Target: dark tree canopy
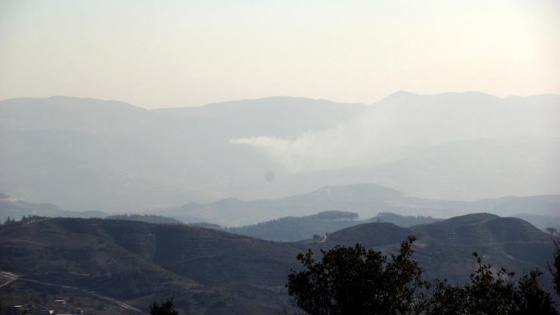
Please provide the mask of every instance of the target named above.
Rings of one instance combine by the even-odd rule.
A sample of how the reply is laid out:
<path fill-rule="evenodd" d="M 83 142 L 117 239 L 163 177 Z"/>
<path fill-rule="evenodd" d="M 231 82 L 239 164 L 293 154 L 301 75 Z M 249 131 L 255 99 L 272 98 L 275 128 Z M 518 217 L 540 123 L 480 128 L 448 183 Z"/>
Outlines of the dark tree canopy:
<path fill-rule="evenodd" d="M 480 257 L 474 252 L 479 267 L 471 276 L 471 282 L 463 287 L 451 286 L 445 281 L 437 280 L 432 296 L 428 304 L 427 314 L 532 314 L 557 314 L 551 296 L 540 287 L 538 279 L 542 272 L 535 270 L 521 278 L 517 284 L 513 280 L 514 274 L 503 269 L 497 271 L 489 264 L 483 264 Z"/>
<path fill-rule="evenodd" d="M 422 307 L 423 296 L 420 289 L 427 287 L 427 283 L 422 279 L 422 271 L 417 262 L 411 259 L 413 237 L 409 237 L 407 241 L 403 242 L 398 255 L 392 255 L 390 261 L 380 251 L 368 250 L 358 243 L 353 247 L 338 246 L 328 251 L 321 251 L 323 256 L 321 262 L 316 262 L 312 251 L 296 256 L 307 270 L 301 271 L 292 271 L 289 276 L 287 286 L 290 295 L 294 297 L 299 307 L 312 315 L 335 314 L 404 314 L 411 313 Z"/>
<path fill-rule="evenodd" d="M 554 302 L 549 294 L 541 289 L 537 278 L 542 274 L 539 270 L 534 270 L 520 279 L 516 292 L 515 309 L 512 313 L 517 314 L 559 314 L 554 308 Z"/>
<path fill-rule="evenodd" d="M 509 273 L 504 269 L 496 270 L 489 264 L 483 264 L 480 257 L 474 252 L 478 265 L 477 271 L 471 275 L 471 283 L 463 287 L 451 286 L 445 281 L 437 280 L 434 292 L 428 304 L 428 314 L 544 314 L 559 314 L 554 306 L 554 302 L 550 294 L 542 289 L 539 283 L 539 278 L 543 273 L 537 269 L 532 271 L 520 278 L 516 284 L 513 280 L 514 273 Z M 548 265 L 553 277 L 554 288 L 560 297 L 560 245 L 557 240 L 553 240 L 556 247 L 553 266 Z"/>
<path fill-rule="evenodd" d="M 328 251 L 321 251 L 323 258 L 317 263 L 311 251 L 296 256 L 306 269 L 302 271 L 293 271 L 289 274 L 287 286 L 289 294 L 293 296 L 298 306 L 311 315 L 344 314 L 412 314 L 416 313 L 431 314 L 494 314 L 498 315 L 535 314 L 558 314 L 554 307 L 554 302 L 550 295 L 540 287 L 538 279 L 542 273 L 538 270 L 533 270 L 515 282 L 513 273 L 503 269 L 497 270 L 489 264 L 483 263 L 481 257 L 474 253 L 479 268 L 470 276 L 470 282 L 463 287 L 449 285 L 447 280 L 436 280 L 428 297 L 426 293 L 431 285 L 422 279 L 422 270 L 416 261 L 411 259 L 414 237 L 409 237 L 401 246 L 399 255 L 392 255 L 390 260 L 379 251 L 367 250 L 359 243 L 352 247 L 337 246 Z M 560 283 L 558 279 L 558 271 L 560 267 L 560 248 L 556 242 L 557 248 L 555 255 L 555 270 L 551 267 L 557 291 Z"/>
<path fill-rule="evenodd" d="M 555 289 L 557 294 L 560 296 L 560 239 L 555 239 L 557 240 L 553 240 L 554 244 L 556 247 L 556 249 L 554 253 L 554 258 L 553 267 L 549 267 L 551 272 L 553 276 L 554 289 Z"/>
<path fill-rule="evenodd" d="M 148 312 L 152 315 L 178 315 L 179 313 L 175 309 L 173 305 L 173 298 L 171 298 L 164 301 L 160 304 L 159 305 L 157 301 L 154 301 L 150 306 L 150 312 Z"/>

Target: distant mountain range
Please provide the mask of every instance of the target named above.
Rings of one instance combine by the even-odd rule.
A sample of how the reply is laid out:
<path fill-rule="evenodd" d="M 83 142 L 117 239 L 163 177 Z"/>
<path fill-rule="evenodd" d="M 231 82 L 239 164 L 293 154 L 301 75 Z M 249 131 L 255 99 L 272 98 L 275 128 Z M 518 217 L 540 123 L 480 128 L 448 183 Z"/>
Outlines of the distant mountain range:
<path fill-rule="evenodd" d="M 390 223 L 376 222 L 357 225 L 331 233 L 324 237 L 289 243 L 272 242 L 210 229 L 174 224 L 155 224 L 125 220 L 58 218 L 38 218 L 0 225 L 0 297 L 4 305 L 27 304 L 30 300 L 38 308 L 52 305 L 52 301 L 61 297 L 87 310 L 135 313 L 134 309 L 145 310 L 152 301 L 172 296 L 177 307 L 187 314 L 267 314 L 294 310 L 284 286 L 289 269 L 298 267 L 295 255 L 310 248 L 314 250 L 329 249 L 338 244 L 352 245 L 358 242 L 389 254 L 394 253 L 401 242 L 409 235 L 417 236 L 413 258 L 419 261 L 428 280 L 438 277 L 448 279 L 453 283 L 462 283 L 475 268 L 475 261 L 471 253 L 476 250 L 485 261 L 497 267 L 504 267 L 521 275 L 534 267 L 546 272 L 554 247 L 549 236 L 521 219 L 500 217 L 490 214 L 481 213 L 457 217 L 434 223 L 405 228 Z M 550 287 L 550 276 L 545 274 L 541 281 Z M 335 213 L 326 213 L 327 217 L 334 218 Z M 352 216 L 346 213 L 341 219 Z"/>
<path fill-rule="evenodd" d="M 560 159 L 560 130 L 556 121 L 560 114 L 560 95 L 500 98 L 476 92 L 427 95 L 398 92 L 372 105 L 348 104 L 301 98 L 282 97 L 212 104 L 200 107 L 147 110 L 120 102 L 58 96 L 41 99 L 13 99 L 0 101 L 0 191 L 31 202 L 47 202 L 72 211 L 98 210 L 109 213 L 144 212 L 195 202 L 203 204 L 231 197 L 247 200 L 277 199 L 328 186 L 340 186 L 363 183 L 375 183 L 401 191 L 408 196 L 445 200 L 473 200 L 513 195 L 521 196 L 560 194 L 560 172 L 556 164 Z M 279 216 L 259 217 L 256 212 L 255 217 L 239 220 L 236 224 L 254 223 Z M 336 209 L 335 205 L 299 214 Z"/>
<path fill-rule="evenodd" d="M 547 195 L 524 197 L 506 197 L 473 201 L 434 200 L 407 196 L 399 191 L 374 184 L 354 184 L 356 185 L 334 186 L 324 187 L 310 193 L 275 199 L 269 199 L 245 201 L 232 198 L 205 204 L 195 203 L 190 203 L 180 207 L 161 210 L 160 214 L 177 218 L 185 222 L 208 222 L 228 226 L 248 225 L 289 216 L 313 215 L 319 212 L 332 210 L 352 212 L 357 213 L 362 220 L 369 219 L 383 212 L 389 212 L 406 216 L 429 216 L 437 218 L 443 218 L 482 211 L 505 216 L 511 216 L 523 213 L 537 215 L 560 216 L 560 195 Z"/>
<path fill-rule="evenodd" d="M 262 239 L 276 241 L 297 241 L 311 238 L 318 239 L 323 239 L 328 234 L 345 228 L 362 224 L 369 222 L 386 223 L 391 223 L 401 227 L 409 227 L 421 224 L 425 224 L 437 222 L 443 220 L 427 217 L 403 216 L 388 212 L 380 213 L 376 216 L 368 220 L 360 220 L 357 213 L 336 211 L 327 211 L 316 214 L 300 217 L 286 217 L 253 225 L 240 227 L 228 228 L 223 230 L 233 233 L 250 236 Z M 560 217 L 556 219 L 560 222 Z"/>
<path fill-rule="evenodd" d="M 181 222 L 220 229 L 269 240 L 284 241 L 294 241 L 310 237 L 314 234 L 322 234 L 365 222 L 390 222 L 402 227 L 431 223 L 449 217 L 482 211 L 503 216 L 514 216 L 528 221 L 544 231 L 548 227 L 560 229 L 560 195 L 548 195 L 524 197 L 505 197 L 493 199 L 485 199 L 471 202 L 445 200 L 433 200 L 406 196 L 401 192 L 374 184 L 357 184 L 344 186 L 330 186 L 321 188 L 311 193 L 276 199 L 269 199 L 246 201 L 232 198 L 220 200 L 206 204 L 194 203 L 147 213 L 147 215 L 129 214 L 113 215 L 114 218 L 152 222 Z M 100 211 L 68 211 L 51 204 L 26 202 L 4 194 L 0 194 L 0 220 L 5 221 L 8 217 L 18 220 L 23 216 L 36 215 L 40 216 L 57 217 L 104 218 L 110 215 Z M 342 218 L 330 219 L 327 213 Z"/>
<path fill-rule="evenodd" d="M 9 219 L 18 221 L 24 216 L 64 217 L 89 218 L 102 218 L 108 215 L 100 211 L 74 211 L 64 210 L 52 204 L 46 203 L 32 203 L 21 200 L 3 193 L 0 193 L 0 221 L 3 222 Z"/>
<path fill-rule="evenodd" d="M 209 201 L 246 191 L 245 197 L 271 181 L 265 177 L 267 171 L 275 168 L 251 149 L 230 143 L 231 139 L 260 134 L 283 136 L 296 136 L 301 132 L 326 129 L 341 120 L 352 117 L 365 106 L 306 99 L 280 98 L 207 105 L 199 108 L 186 108 L 147 110 L 120 102 L 66 97 L 52 97 L 45 99 L 19 99 L 0 101 L 0 190 L 23 199 L 34 201 L 46 200 L 72 210 L 135 211 L 165 205 L 174 205 L 189 201 Z"/>

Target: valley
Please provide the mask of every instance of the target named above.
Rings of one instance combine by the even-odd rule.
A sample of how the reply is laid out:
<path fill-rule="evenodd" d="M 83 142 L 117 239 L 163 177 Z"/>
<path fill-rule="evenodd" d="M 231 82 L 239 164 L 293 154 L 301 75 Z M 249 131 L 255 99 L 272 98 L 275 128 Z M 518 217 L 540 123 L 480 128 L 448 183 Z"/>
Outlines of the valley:
<path fill-rule="evenodd" d="M 557 315 L 560 311 L 560 1 L 366 1 L 150 1 L 0 0 L 0 315 L 257 315 L 488 314 L 497 315 L 544 314 Z"/>
<path fill-rule="evenodd" d="M 329 250 L 336 246 L 360 244 L 391 256 L 408 236 L 416 236 L 414 259 L 423 267 L 426 280 L 446 279 L 451 283 L 464 284 L 476 267 L 473 251 L 493 266 L 502 267 L 520 276 L 536 268 L 544 272 L 541 279 L 545 289 L 552 293 L 552 278 L 547 269 L 554 249 L 550 233 L 560 230 L 559 133 L 555 119 L 558 115 L 559 95 L 502 98 L 477 92 L 422 95 L 400 91 L 370 105 L 291 97 L 275 97 L 210 104 L 198 107 L 148 110 L 123 102 L 71 97 L 27 98 L 0 100 L 0 283 L 0 302 L 15 311 L 26 309 L 29 315 L 52 310 L 90 314 L 146 313 L 151 302 L 171 297 L 182 314 L 266 314 L 299 312 L 285 287 L 289 270 L 301 268 L 296 259 L 299 252 Z"/>

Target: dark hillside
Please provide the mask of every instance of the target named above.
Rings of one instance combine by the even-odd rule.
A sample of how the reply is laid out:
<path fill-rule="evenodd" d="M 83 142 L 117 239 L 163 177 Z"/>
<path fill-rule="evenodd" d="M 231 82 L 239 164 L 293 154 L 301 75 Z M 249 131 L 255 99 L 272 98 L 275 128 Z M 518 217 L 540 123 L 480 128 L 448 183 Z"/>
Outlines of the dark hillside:
<path fill-rule="evenodd" d="M 165 291 L 163 283 L 178 280 L 179 277 L 153 264 L 144 258 L 150 255 L 148 236 L 141 238 L 143 244 L 139 244 L 140 238 L 136 235 L 147 230 L 140 225 L 122 224 L 111 226 L 113 222 L 94 219 L 42 219 L 25 224 L 14 224 L 0 228 L 0 266 L 5 270 L 25 275 L 25 278 L 39 281 L 64 285 L 78 286 L 117 298 L 128 298 Z M 135 246 L 142 251 L 134 252 L 122 246 L 126 241 L 110 236 L 113 228 L 129 235 L 128 247 Z M 133 229 L 137 233 L 128 233 Z"/>
<path fill-rule="evenodd" d="M 435 223 L 419 225 L 409 228 L 402 228 L 390 223 L 371 223 L 357 225 L 329 234 L 326 240 L 304 242 L 317 253 L 319 249 L 329 249 L 337 245 L 353 245 L 357 243 L 389 253 L 395 252 L 402 241 L 409 235 L 416 236 L 414 259 L 419 261 L 425 271 L 425 275 L 428 279 L 437 278 L 447 278 L 453 283 L 466 281 L 475 268 L 476 260 L 472 257 L 472 252 L 478 252 L 484 260 L 497 267 L 502 267 L 521 275 L 536 267 L 543 271 L 547 271 L 547 261 L 551 261 L 554 248 L 550 236 L 525 221 L 515 218 L 503 218 L 492 214 L 480 213 L 456 217 Z M 550 275 L 544 275 L 545 280 L 550 282 Z"/>
<path fill-rule="evenodd" d="M 112 215 L 105 218 L 105 219 L 116 220 L 122 220 L 137 221 L 149 223 L 172 224 L 182 224 L 182 221 L 172 218 L 151 214 L 142 215 L 136 214 L 124 214 L 122 215 Z"/>
<path fill-rule="evenodd" d="M 392 223 L 401 227 L 409 227 L 421 224 L 428 224 L 437 222 L 443 219 L 434 218 L 430 216 L 406 216 L 400 215 L 390 212 L 382 212 L 373 217 L 367 221 L 372 222 L 385 222 Z"/>
<path fill-rule="evenodd" d="M 311 238 L 315 235 L 322 236 L 327 233 L 334 232 L 347 227 L 363 223 L 363 221 L 357 220 L 358 214 L 350 212 L 332 211 L 326 211 L 317 214 L 300 217 L 286 217 L 275 220 L 259 223 L 255 225 L 231 228 L 227 229 L 228 232 L 255 237 L 266 240 L 283 241 L 298 241 Z"/>
<path fill-rule="evenodd" d="M 282 284 L 288 271 L 293 264 L 293 259 L 300 248 L 291 245 L 269 242 L 261 240 L 208 229 L 192 227 L 186 229 L 182 226 L 161 226 L 156 229 L 156 251 L 154 257 L 154 263 L 160 265 L 166 269 L 205 284 L 217 285 L 238 282 L 266 285 L 275 285 Z"/>
<path fill-rule="evenodd" d="M 472 267 L 475 262 L 471 254 L 476 251 L 495 266 L 499 266 L 515 272 L 520 275 L 531 269 L 538 268 L 542 271 L 547 271 L 547 262 L 552 258 L 553 246 L 550 236 L 523 220 L 516 218 L 504 218 L 489 214 L 473 214 L 453 218 L 432 224 L 416 226 L 410 229 L 418 238 L 421 246 L 418 250 L 419 259 L 430 275 L 442 277 L 445 273 L 450 279 L 465 280 L 468 275 L 465 271 Z"/>
<path fill-rule="evenodd" d="M 558 217 L 560 213 L 560 195 L 538 195 L 535 196 L 511 198 L 497 205 L 494 209 L 495 213 L 501 214 L 504 213 L 514 214 L 523 213 L 529 213 L 554 216 Z"/>
<path fill-rule="evenodd" d="M 48 218 L 26 223 L 15 223 L 0 226 L 0 270 L 19 274 L 23 282 L 33 280 L 57 286 L 69 286 L 118 299 L 148 303 L 157 297 L 175 295 L 178 304 L 185 308 L 218 313 L 221 308 L 229 308 L 232 313 L 267 313 L 281 310 L 282 305 L 289 305 L 287 296 L 283 287 L 287 273 L 296 263 L 294 258 L 301 249 L 295 245 L 274 243 L 204 228 L 181 225 L 151 224 L 133 221 L 90 219 L 52 219 Z M 133 305 L 142 308 L 143 304 Z"/>
<path fill-rule="evenodd" d="M 476 269 L 472 252 L 477 251 L 484 260 L 497 267 L 504 267 L 521 275 L 535 268 L 546 271 L 546 262 L 552 258 L 553 246 L 548 235 L 522 220 L 514 218 L 503 218 L 489 214 L 472 214 L 435 223 L 403 228 L 390 223 L 373 223 L 361 224 L 330 233 L 326 237 L 295 243 L 272 242 L 205 228 L 174 224 L 154 224 L 136 221 L 91 219 L 53 218 L 32 218 L 25 222 L 11 222 L 0 226 L 0 299 L 16 303 L 24 303 L 17 296 L 40 297 L 45 303 L 63 293 L 90 307 L 98 305 L 109 315 L 116 302 L 106 299 L 115 299 L 143 309 L 152 301 L 167 296 L 175 296 L 178 307 L 186 313 L 203 314 L 270 314 L 292 309 L 284 286 L 290 268 L 299 268 L 295 255 L 310 248 L 316 252 L 339 245 L 352 245 L 358 243 L 392 254 L 408 235 L 416 235 L 414 259 L 418 260 L 428 281 L 436 277 L 449 279 L 453 283 L 461 283 Z M 91 300 L 105 295 L 105 302 L 84 302 L 84 296 Z M 13 276 L 9 273 L 15 274 L 16 280 L 3 287 Z M 544 275 L 543 281 L 549 284 L 550 276 Z"/>
<path fill-rule="evenodd" d="M 345 245 L 353 245 L 358 242 L 367 247 L 376 247 L 397 244 L 405 240 L 407 236 L 411 234 L 409 229 L 405 228 L 399 227 L 391 223 L 367 223 L 344 229 L 328 235 L 327 242 L 334 245 L 338 244 Z"/>

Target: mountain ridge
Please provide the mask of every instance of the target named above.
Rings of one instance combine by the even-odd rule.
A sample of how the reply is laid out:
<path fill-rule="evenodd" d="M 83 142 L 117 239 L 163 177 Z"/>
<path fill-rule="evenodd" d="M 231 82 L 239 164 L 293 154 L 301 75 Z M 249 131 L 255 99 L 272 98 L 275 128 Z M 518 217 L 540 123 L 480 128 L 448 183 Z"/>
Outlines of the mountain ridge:
<path fill-rule="evenodd" d="M 230 198 L 209 203 L 190 203 L 183 206 L 162 209 L 159 213 L 164 215 L 182 218 L 188 222 L 196 222 L 187 218 L 196 218 L 196 221 L 204 221 L 221 225 L 232 226 L 248 225 L 289 216 L 311 215 L 318 212 L 329 210 L 347 211 L 358 213 L 362 219 L 367 219 L 383 212 L 391 212 L 403 215 L 422 216 L 429 216 L 443 218 L 480 211 L 487 211 L 499 215 L 513 215 L 521 213 L 544 215 L 558 215 L 557 210 L 560 206 L 560 195 L 541 195 L 522 197 L 512 196 L 470 201 L 443 200 L 429 199 L 408 196 L 402 192 L 375 184 L 354 184 L 356 185 L 328 186 L 318 189 L 306 194 L 301 194 L 275 199 L 243 200 Z M 245 220 L 253 213 L 259 213 L 255 217 L 261 220 Z"/>
<path fill-rule="evenodd" d="M 490 106 L 469 100 L 469 93 L 454 94 L 458 102 L 441 102 L 434 96 L 421 96 L 406 92 L 410 100 L 399 105 L 381 101 L 371 105 L 356 105 L 320 100 L 276 97 L 236 103 L 221 103 L 221 109 L 248 103 L 254 107 L 218 115 L 190 115 L 191 107 L 178 110 L 146 110 L 108 101 L 58 97 L 48 99 L 0 100 L 0 190 L 26 200 L 51 202 L 63 208 L 82 211 L 99 209 L 109 212 L 138 212 L 148 208 L 162 208 L 190 202 L 204 203 L 231 196 L 244 200 L 267 199 L 293 195 L 323 186 L 371 182 L 402 191 L 408 195 L 436 199 L 474 200 L 508 195 L 531 195 L 560 192 L 555 184 L 560 177 L 555 166 L 560 154 L 555 143 L 545 139 L 560 138 L 559 131 L 551 120 L 560 108 L 558 95 L 483 102 Z M 471 144 L 494 136 L 514 138 L 505 145 L 498 141 L 476 146 Z M 436 161 L 447 161 L 446 155 L 454 159 L 443 170 Z M 51 111 L 48 104 L 53 104 L 65 109 Z M 80 106 L 93 102 L 101 106 Z M 489 118 L 483 114 L 489 111 L 493 115 Z M 19 101 L 30 105 L 16 106 Z M 424 158 L 429 152 L 434 158 Z M 277 107 L 265 106 L 267 102 Z"/>
<path fill-rule="evenodd" d="M 264 97 L 214 102 L 204 104 L 196 106 L 180 106 L 157 108 L 146 108 L 123 101 L 111 99 L 102 99 L 91 97 L 85 97 L 66 95 L 54 95 L 45 97 L 22 97 L 1 99 L 0 103 L 8 101 L 12 102 L 21 100 L 26 102 L 29 100 L 38 100 L 49 99 L 54 100 L 58 99 L 73 100 L 86 100 L 99 101 L 113 103 L 117 103 L 147 110 L 152 110 L 156 111 L 161 110 L 189 108 L 201 108 L 207 106 L 226 105 L 232 103 L 246 103 L 264 101 L 268 100 L 273 101 L 282 100 L 320 102 L 325 101 L 331 103 L 337 104 L 358 105 L 363 106 L 371 103 L 359 103 L 334 101 L 327 99 L 307 97 L 297 96 L 281 95 Z M 537 98 L 559 98 L 560 94 L 550 93 L 533 94 L 524 96 L 516 95 L 497 96 L 493 94 L 480 91 L 446 92 L 422 94 L 410 91 L 402 90 L 398 90 L 386 96 L 380 100 L 373 103 L 377 103 L 386 98 L 406 96 L 421 96 L 425 97 L 442 96 L 453 96 L 468 95 L 489 96 L 497 99 L 518 98 L 516 99 Z"/>

